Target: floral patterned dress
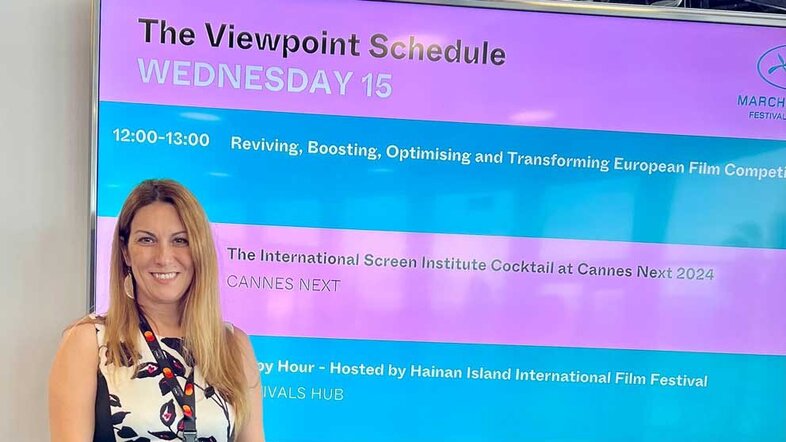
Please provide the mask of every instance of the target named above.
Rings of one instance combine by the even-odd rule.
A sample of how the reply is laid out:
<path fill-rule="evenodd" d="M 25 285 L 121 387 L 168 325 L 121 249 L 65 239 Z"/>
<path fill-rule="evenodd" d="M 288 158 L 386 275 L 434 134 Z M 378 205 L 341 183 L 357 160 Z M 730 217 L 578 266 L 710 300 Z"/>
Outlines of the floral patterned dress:
<path fill-rule="evenodd" d="M 96 401 L 94 442 L 142 442 L 182 440 L 183 418 L 182 411 L 168 385 L 153 355 L 140 332 L 138 345 L 142 358 L 136 376 L 132 378 L 134 367 L 117 367 L 107 361 L 103 324 L 95 324 L 99 353 L 98 384 Z M 234 410 L 222 396 L 205 382 L 197 366 L 194 373 L 194 384 L 195 388 L 197 440 L 201 442 L 230 442 L 235 420 Z M 188 365 L 182 354 L 181 340 L 177 338 L 158 338 L 161 348 L 165 353 L 181 387 L 193 368 Z"/>

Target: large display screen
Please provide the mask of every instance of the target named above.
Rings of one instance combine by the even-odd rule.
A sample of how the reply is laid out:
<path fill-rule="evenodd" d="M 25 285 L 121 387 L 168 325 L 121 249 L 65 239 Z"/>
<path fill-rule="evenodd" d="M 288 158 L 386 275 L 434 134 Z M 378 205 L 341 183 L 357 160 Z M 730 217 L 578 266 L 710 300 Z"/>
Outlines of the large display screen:
<path fill-rule="evenodd" d="M 102 1 L 100 7 L 96 197 L 95 309 L 106 310 L 110 240 L 122 202 L 134 186 L 146 178 L 176 178 L 196 194 L 211 220 L 219 256 L 222 310 L 227 319 L 250 334 L 263 384 L 267 441 L 781 441 L 786 439 L 786 39 L 783 27 L 381 2 L 282 0 Z"/>

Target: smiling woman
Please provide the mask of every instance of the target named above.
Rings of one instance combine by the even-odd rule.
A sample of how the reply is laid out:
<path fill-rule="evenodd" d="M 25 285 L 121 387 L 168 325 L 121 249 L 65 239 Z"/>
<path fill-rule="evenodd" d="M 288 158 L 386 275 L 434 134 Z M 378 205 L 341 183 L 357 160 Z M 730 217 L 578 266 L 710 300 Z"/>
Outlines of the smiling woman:
<path fill-rule="evenodd" d="M 110 307 L 106 316 L 91 315 L 67 330 L 55 360 L 50 377 L 50 424 L 53 441 L 99 441 L 164 439 L 262 442 L 260 382 L 255 355 L 246 334 L 222 321 L 219 303 L 216 254 L 208 221 L 198 201 L 187 189 L 172 180 L 148 180 L 136 187 L 125 201 L 114 234 L 110 267 Z"/>

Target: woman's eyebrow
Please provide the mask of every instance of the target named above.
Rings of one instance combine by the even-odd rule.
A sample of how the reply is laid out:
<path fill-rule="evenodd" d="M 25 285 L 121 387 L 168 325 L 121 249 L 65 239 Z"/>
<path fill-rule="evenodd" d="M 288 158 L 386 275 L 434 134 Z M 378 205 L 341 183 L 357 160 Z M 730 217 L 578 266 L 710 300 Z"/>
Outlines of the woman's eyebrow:
<path fill-rule="evenodd" d="M 157 236 L 153 233 L 142 229 L 139 229 L 134 232 L 134 234 L 138 234 L 141 233 L 155 237 Z M 170 235 L 170 236 L 174 236 L 182 234 L 187 234 L 187 230 L 183 230 L 183 231 L 176 232 Z"/>

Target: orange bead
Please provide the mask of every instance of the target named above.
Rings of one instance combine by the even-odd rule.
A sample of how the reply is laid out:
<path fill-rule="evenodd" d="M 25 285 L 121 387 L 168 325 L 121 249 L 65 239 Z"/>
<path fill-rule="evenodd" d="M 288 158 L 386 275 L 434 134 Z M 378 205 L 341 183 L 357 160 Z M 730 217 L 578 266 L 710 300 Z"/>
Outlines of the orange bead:
<path fill-rule="evenodd" d="M 189 383 L 187 383 L 185 389 L 185 394 L 189 396 L 191 396 L 193 393 L 193 385 Z"/>
<path fill-rule="evenodd" d="M 184 415 L 190 417 L 192 416 L 192 411 L 190 406 L 186 405 L 184 405 L 183 408 Z"/>
<path fill-rule="evenodd" d="M 152 332 L 148 331 L 147 330 L 144 334 L 144 336 L 147 342 L 152 342 L 155 338 Z"/>
<path fill-rule="evenodd" d="M 171 370 L 171 369 L 167 368 L 169 367 L 163 369 L 163 372 L 166 378 L 168 378 L 168 379 L 173 377 L 173 374 Z"/>

